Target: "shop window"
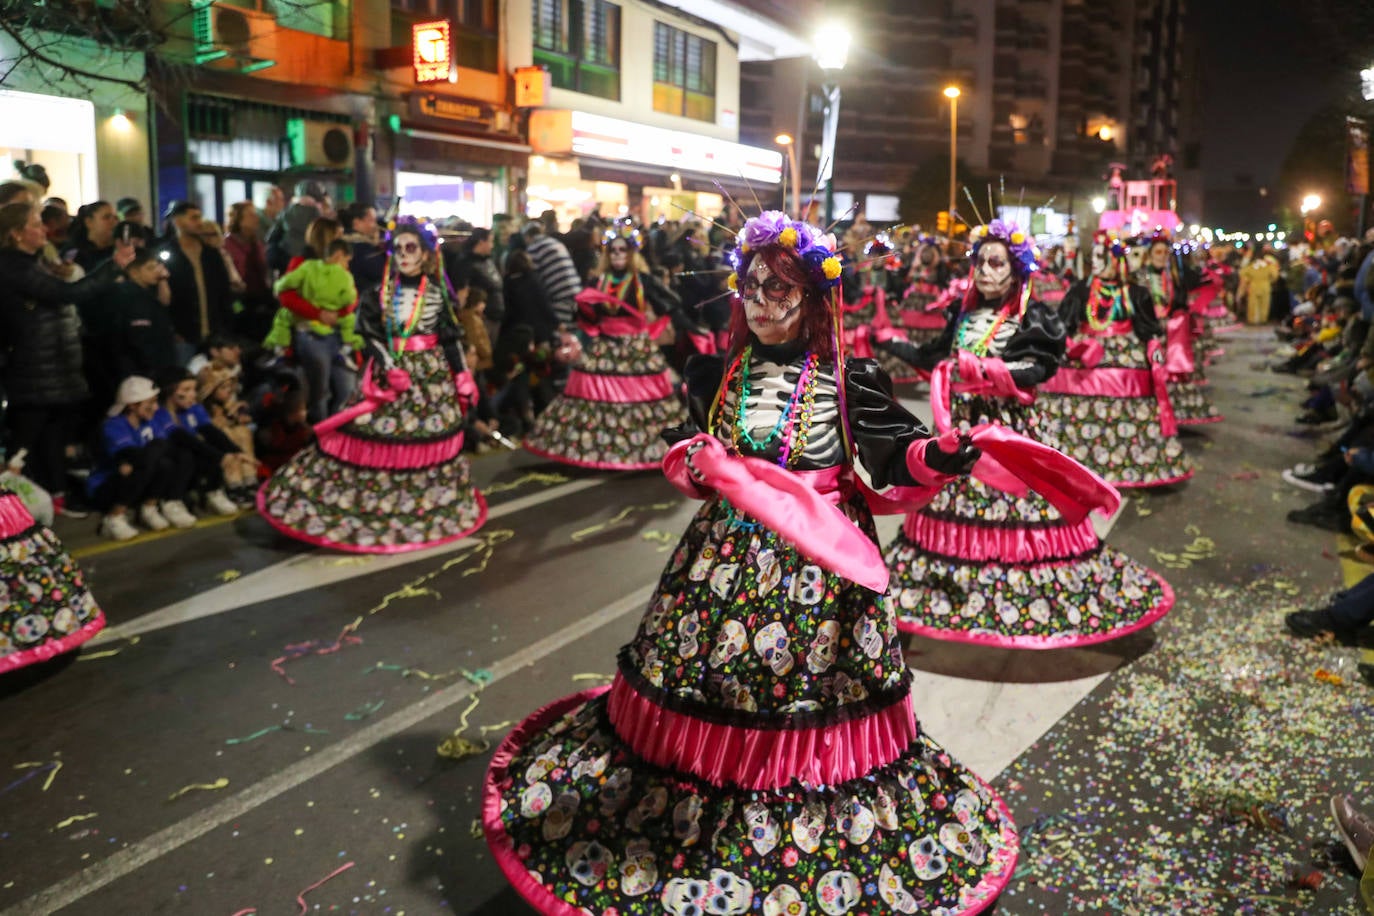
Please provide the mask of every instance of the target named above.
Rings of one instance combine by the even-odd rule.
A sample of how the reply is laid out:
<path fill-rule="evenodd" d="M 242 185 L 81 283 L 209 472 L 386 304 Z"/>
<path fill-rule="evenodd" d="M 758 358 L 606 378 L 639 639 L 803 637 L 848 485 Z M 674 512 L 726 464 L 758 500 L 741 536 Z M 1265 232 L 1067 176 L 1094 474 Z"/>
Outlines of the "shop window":
<path fill-rule="evenodd" d="M 654 66 L 654 110 L 661 112 L 709 122 L 715 122 L 716 46 L 714 42 L 662 23 L 655 23 Z"/>
<path fill-rule="evenodd" d="M 534 19 L 534 64 L 548 68 L 555 87 L 615 100 L 620 99 L 620 7 L 605 0 L 532 0 Z"/>

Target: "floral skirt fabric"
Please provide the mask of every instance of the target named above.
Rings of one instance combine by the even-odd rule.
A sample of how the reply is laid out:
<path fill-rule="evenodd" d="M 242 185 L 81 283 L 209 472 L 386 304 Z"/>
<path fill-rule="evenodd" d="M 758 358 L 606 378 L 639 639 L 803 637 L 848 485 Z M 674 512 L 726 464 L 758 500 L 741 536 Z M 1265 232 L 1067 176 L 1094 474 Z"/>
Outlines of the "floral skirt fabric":
<path fill-rule="evenodd" d="M 0 673 L 47 660 L 80 646 L 105 627 L 105 618 L 87 588 L 80 569 L 51 530 L 35 522 L 18 505 L 18 497 L 0 487 L 0 505 L 9 504 L 0 515 L 0 603 Z"/>
<path fill-rule="evenodd" d="M 1163 436 L 1160 423 L 1161 409 L 1154 393 L 1136 397 L 1089 395 L 1045 391 L 1042 385 L 1035 403 L 1039 421 L 1036 438 L 1092 469 L 1115 487 L 1149 487 L 1179 482 L 1192 476 L 1194 469 L 1177 435 Z M 1144 346 L 1132 333 L 1100 338 L 1106 354 L 1098 367 L 1149 370 Z M 1077 360 L 1069 360 L 1068 367 L 1083 368 Z"/>
<path fill-rule="evenodd" d="M 314 544 L 346 551 L 386 553 L 420 549 L 456 540 L 476 530 L 486 520 L 486 502 L 470 482 L 468 461 L 460 451 L 463 417 L 452 374 L 442 352 L 435 349 L 398 354 L 397 364 L 411 373 L 412 385 L 394 401 L 344 425 L 334 435 L 333 455 L 315 442 L 298 453 L 263 485 L 258 494 L 258 510 L 270 524 L 289 536 Z M 369 462 L 369 455 L 389 454 L 398 448 L 442 456 L 417 466 L 395 467 Z"/>
<path fill-rule="evenodd" d="M 583 694 L 558 701 L 523 722 L 498 750 L 487 777 L 484 817 L 488 843 L 511 882 L 536 908 L 546 913 L 614 913 L 618 916 L 725 914 L 976 913 L 986 909 L 1010 877 L 1019 844 L 1007 811 L 993 791 L 920 732 L 898 755 L 857 778 L 824 787 L 796 781 L 775 789 L 746 789 L 727 779 L 715 783 L 649 764 L 619 735 L 608 713 L 606 695 Z M 812 565 L 776 534 L 739 518 L 718 499 L 703 506 L 672 557 L 635 639 L 620 655 L 621 672 L 656 704 L 664 703 L 693 720 L 727 721 L 740 727 L 805 728 L 817 720 L 848 721 L 865 718 L 876 698 L 910 689 L 887 599 Z M 871 516 L 853 499 L 845 509 L 872 537 Z"/>
<path fill-rule="evenodd" d="M 1203 385 L 1193 380 L 1172 381 L 1168 382 L 1168 390 L 1176 421 L 1180 425 L 1197 425 L 1218 422 L 1224 419 L 1212 403 Z"/>
<path fill-rule="evenodd" d="M 1054 648 L 1093 644 L 1123 636 L 1158 620 L 1171 609 L 1175 598 L 1167 583 L 1150 569 L 1085 533 L 1073 539 L 1078 549 L 1056 550 L 1057 536 L 1071 527 L 1047 501 L 1033 493 L 1016 498 L 972 478 L 961 478 L 943 490 L 921 513 L 920 527 L 906 526 L 890 544 L 884 554 L 892 575 L 888 593 L 896 607 L 899 629 L 938 639 L 1021 648 Z M 1011 538 L 1027 547 L 1019 560 L 959 556 L 960 532 L 995 531 L 1002 536 L 1017 528 L 1022 536 Z M 1085 520 L 1078 527 L 1089 530 L 1092 522 Z"/>
<path fill-rule="evenodd" d="M 659 436 L 662 430 L 686 422 L 687 412 L 676 393 L 657 400 L 625 402 L 595 400 L 562 394 L 541 413 L 523 445 L 534 454 L 567 464 L 610 470 L 637 470 L 657 468 L 667 448 Z M 658 375 L 669 368 L 654 342 L 645 334 L 626 336 L 601 335 L 590 339 L 578 368 L 583 373 L 608 377 Z"/>

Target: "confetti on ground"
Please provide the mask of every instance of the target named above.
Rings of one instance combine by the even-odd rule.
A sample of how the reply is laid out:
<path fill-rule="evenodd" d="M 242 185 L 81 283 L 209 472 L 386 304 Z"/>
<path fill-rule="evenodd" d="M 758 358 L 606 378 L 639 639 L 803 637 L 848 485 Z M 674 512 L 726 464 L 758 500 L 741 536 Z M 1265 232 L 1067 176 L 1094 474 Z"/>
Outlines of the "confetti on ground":
<path fill-rule="evenodd" d="M 56 760 L 49 762 L 36 761 L 13 764 L 13 770 L 28 769 L 30 772 L 0 789 L 0 796 L 24 783 L 46 772 L 48 774 L 42 788 L 42 792 L 47 792 L 63 765 L 61 761 Z"/>
<path fill-rule="evenodd" d="M 672 549 L 678 539 L 679 536 L 667 531 L 651 529 L 641 533 L 641 539 L 658 544 L 658 552 L 665 552 Z"/>
<path fill-rule="evenodd" d="M 556 473 L 530 472 L 510 482 L 496 483 L 482 487 L 482 493 L 487 496 L 511 491 L 529 484 L 536 484 L 546 487 L 568 482 L 572 478 Z"/>
<path fill-rule="evenodd" d="M 173 801 L 190 792 L 198 790 L 205 791 L 210 791 L 223 789 L 228 787 L 230 783 L 228 779 L 224 777 L 220 777 L 211 783 L 192 784 L 185 786 L 171 794 L 168 798 L 168 801 Z"/>
<path fill-rule="evenodd" d="M 344 718 L 349 721 L 358 721 L 369 717 L 379 711 L 385 703 L 385 700 L 377 700 L 377 701 L 365 704 L 350 712 L 345 714 Z"/>
<path fill-rule="evenodd" d="M 635 505 L 626 507 L 607 521 L 578 530 L 571 535 L 571 540 L 578 542 L 592 535 L 609 529 L 627 520 L 635 513 L 647 511 L 660 511 L 673 508 L 676 504 L 672 502 Z"/>
<path fill-rule="evenodd" d="M 94 812 L 81 815 L 73 815 L 59 822 L 55 827 L 56 830 L 62 830 L 74 823 L 91 819 L 99 816 Z"/>
<path fill-rule="evenodd" d="M 268 734 L 273 732 L 282 730 L 282 725 L 274 725 L 259 730 L 246 736 L 239 738 L 230 738 L 225 740 L 225 745 L 236 745 L 250 742 Z"/>
<path fill-rule="evenodd" d="M 218 574 L 216 577 L 221 583 L 229 583 L 240 579 L 243 575 L 242 570 L 232 569 L 228 569 Z"/>

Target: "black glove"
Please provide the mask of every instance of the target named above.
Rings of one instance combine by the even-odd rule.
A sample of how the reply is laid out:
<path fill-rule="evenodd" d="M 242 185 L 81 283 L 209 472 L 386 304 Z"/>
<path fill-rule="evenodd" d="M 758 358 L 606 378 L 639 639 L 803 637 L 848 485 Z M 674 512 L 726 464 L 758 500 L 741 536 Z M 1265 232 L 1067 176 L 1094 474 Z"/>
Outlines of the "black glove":
<path fill-rule="evenodd" d="M 924 452 L 924 459 L 927 466 L 938 473 L 952 476 L 965 475 L 971 472 L 982 453 L 968 437 L 960 436 L 955 452 L 943 452 L 936 441 L 932 440 Z"/>

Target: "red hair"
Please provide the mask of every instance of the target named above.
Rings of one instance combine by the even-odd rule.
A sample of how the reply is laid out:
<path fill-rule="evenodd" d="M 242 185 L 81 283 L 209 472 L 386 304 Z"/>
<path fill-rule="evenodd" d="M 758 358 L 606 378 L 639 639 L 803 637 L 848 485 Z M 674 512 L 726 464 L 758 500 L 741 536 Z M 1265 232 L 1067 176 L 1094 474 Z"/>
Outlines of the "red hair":
<path fill-rule="evenodd" d="M 778 245 L 770 245 L 742 256 L 738 272 L 741 290 L 754 259 L 762 259 L 772 275 L 803 290 L 799 335 L 806 348 L 824 360 L 835 358 L 833 317 L 828 293 L 817 288 L 812 281 L 803 262 L 792 253 Z M 729 359 L 736 357 L 750 341 L 750 334 L 742 302 L 742 293 L 737 293 L 731 315 Z"/>
<path fill-rule="evenodd" d="M 983 244 L 993 243 L 1000 244 L 1007 250 L 1008 260 L 1012 268 L 1014 282 L 1001 303 L 1001 308 L 1008 310 L 1009 314 L 1013 312 L 1019 313 L 1025 286 L 1030 282 L 1029 276 L 1022 273 L 1023 269 L 1019 260 L 1011 255 L 1010 247 L 1001 238 L 989 238 Z M 977 266 L 971 262 L 969 277 L 970 282 L 961 306 L 961 312 L 968 312 L 978 307 L 981 301 L 981 296 L 976 287 L 975 275 Z"/>

